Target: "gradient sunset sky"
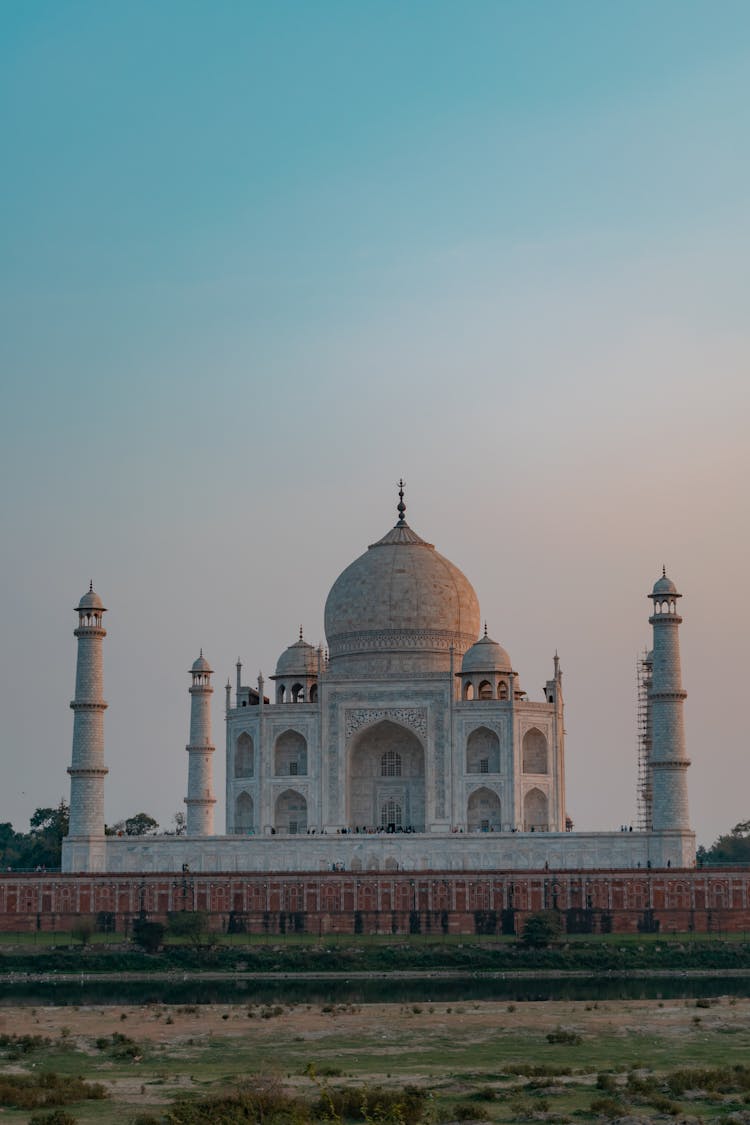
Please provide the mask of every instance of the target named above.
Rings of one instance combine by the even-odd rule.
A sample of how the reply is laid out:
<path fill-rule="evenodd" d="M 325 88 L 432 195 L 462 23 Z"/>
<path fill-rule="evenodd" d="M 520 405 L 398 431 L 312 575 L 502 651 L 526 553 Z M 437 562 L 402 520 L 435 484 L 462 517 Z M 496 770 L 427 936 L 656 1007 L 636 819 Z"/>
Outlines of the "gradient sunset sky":
<path fill-rule="evenodd" d="M 692 820 L 703 844 L 750 815 L 750 739 L 748 735 L 750 512 L 750 4 L 745 0 L 444 2 L 8 1 L 0 12 L 0 323 L 2 510 L 0 819 L 25 830 L 32 810 L 68 796 L 75 652 L 73 608 L 91 579 L 109 608 L 105 646 L 107 820 L 147 810 L 167 828 L 186 791 L 189 668 L 201 645 L 215 668 L 214 725 L 218 826 L 223 829 L 223 688 L 239 654 L 252 683 L 299 634 L 323 643 L 322 605 L 337 574 L 396 521 L 397 478 L 407 478 L 407 521 L 473 581 L 491 635 L 508 649 L 523 686 L 537 699 L 559 649 L 566 701 L 568 810 L 578 828 L 616 828 L 635 819 L 635 659 L 649 641 L 647 594 L 664 564 L 684 595 L 682 640 Z"/>

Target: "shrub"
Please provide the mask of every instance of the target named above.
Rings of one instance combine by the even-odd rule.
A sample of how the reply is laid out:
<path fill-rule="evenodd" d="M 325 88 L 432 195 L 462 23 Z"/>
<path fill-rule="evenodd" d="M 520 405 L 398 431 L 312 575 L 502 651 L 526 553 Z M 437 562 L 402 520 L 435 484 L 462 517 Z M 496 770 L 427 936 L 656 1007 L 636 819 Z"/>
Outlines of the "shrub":
<path fill-rule="evenodd" d="M 580 1045 L 582 1041 L 582 1037 L 576 1032 L 559 1027 L 554 1031 L 546 1034 L 547 1043 L 554 1044 Z"/>
<path fill-rule="evenodd" d="M 466 1103 L 460 1103 L 454 1107 L 454 1111 L 453 1115 L 455 1120 L 460 1122 L 477 1120 L 478 1121 L 485 1121 L 489 1120 L 489 1115 L 486 1109 L 482 1107 Z"/>
<path fill-rule="evenodd" d="M 593 1099 L 590 1106 L 591 1112 L 613 1118 L 619 1117 L 624 1115 L 626 1111 L 626 1107 L 623 1102 L 615 1098 L 609 1097 Z"/>
<path fill-rule="evenodd" d="M 531 948 L 541 948 L 546 947 L 558 940 L 562 932 L 562 921 L 558 912 L 553 910 L 544 910 L 529 915 L 524 923 L 521 940 L 524 945 Z"/>
<path fill-rule="evenodd" d="M 77 1119 L 66 1111 L 58 1109 L 48 1113 L 39 1113 L 33 1114 L 29 1120 L 29 1125 L 77 1125 Z"/>
<path fill-rule="evenodd" d="M 418 1125 L 423 1115 L 426 1099 L 426 1090 L 408 1085 L 400 1089 L 388 1089 L 380 1087 L 350 1087 L 342 1089 L 326 1089 L 318 1082 L 322 1097 L 313 1107 L 314 1116 L 324 1120 L 339 1120 L 343 1118 L 355 1121 L 375 1122 L 379 1125 Z M 472 1109 L 471 1118 L 480 1119 L 482 1111 L 476 1112 Z M 309 1072 L 315 1081 L 315 1075 Z"/>
<path fill-rule="evenodd" d="M 610 1093 L 614 1093 L 617 1088 L 616 1080 L 612 1074 L 604 1073 L 599 1073 L 597 1076 L 597 1081 L 596 1083 L 597 1089 Z"/>
<path fill-rule="evenodd" d="M 139 918 L 132 923 L 132 938 L 146 953 L 154 953 L 158 952 L 163 943 L 165 928 L 163 924 Z"/>
<path fill-rule="evenodd" d="M 31 1076 L 14 1074 L 0 1076 L 0 1105 L 22 1109 L 33 1109 L 64 1105 L 88 1099 L 95 1100 L 107 1097 L 106 1087 L 96 1083 L 88 1083 L 77 1077 L 62 1076 L 52 1072 L 42 1072 Z"/>

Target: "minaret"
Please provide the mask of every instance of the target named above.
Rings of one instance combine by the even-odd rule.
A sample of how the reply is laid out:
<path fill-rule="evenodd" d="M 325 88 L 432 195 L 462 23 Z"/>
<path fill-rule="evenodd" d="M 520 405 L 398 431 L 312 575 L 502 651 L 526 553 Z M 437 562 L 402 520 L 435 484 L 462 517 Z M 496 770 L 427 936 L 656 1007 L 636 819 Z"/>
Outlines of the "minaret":
<path fill-rule="evenodd" d="M 190 740 L 186 748 L 189 755 L 188 792 L 185 802 L 187 806 L 187 836 L 209 836 L 214 834 L 214 806 L 216 802 L 213 792 L 212 769 L 212 756 L 214 752 L 211 736 L 211 719 L 210 706 L 213 689 L 210 678 L 212 671 L 201 650 L 200 656 L 191 667 L 192 683 L 189 692 L 191 699 Z"/>
<path fill-rule="evenodd" d="M 68 772 L 71 778 L 70 820 L 63 860 L 63 870 L 96 870 L 104 864 L 104 778 L 108 772 L 104 764 L 104 713 L 108 704 L 102 699 L 103 687 L 102 642 L 106 634 L 101 618 L 106 609 L 91 583 L 88 591 L 83 595 L 77 608 L 80 623 L 74 633 L 78 641 L 75 696 L 70 706 L 74 713 L 72 760 Z"/>
<path fill-rule="evenodd" d="M 653 669 L 649 696 L 651 713 L 652 735 L 650 763 L 652 778 L 652 827 L 654 831 L 689 831 L 689 819 L 687 785 L 687 767 L 691 764 L 686 755 L 683 713 L 683 702 L 687 694 L 682 687 L 678 628 L 683 619 L 677 614 L 677 599 L 682 597 L 664 570 L 649 596 L 653 601 L 653 612 L 648 622 L 653 626 Z"/>

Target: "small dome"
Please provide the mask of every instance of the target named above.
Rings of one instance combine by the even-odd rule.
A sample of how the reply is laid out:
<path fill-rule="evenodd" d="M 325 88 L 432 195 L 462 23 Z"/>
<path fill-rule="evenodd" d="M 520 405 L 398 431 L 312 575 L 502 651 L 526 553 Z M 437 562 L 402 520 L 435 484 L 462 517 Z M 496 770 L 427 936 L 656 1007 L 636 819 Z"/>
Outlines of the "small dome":
<path fill-rule="evenodd" d="M 653 589 L 653 595 L 679 596 L 675 584 L 667 577 L 664 568 L 662 575 L 655 583 Z"/>
<path fill-rule="evenodd" d="M 81 598 L 78 607 L 78 611 L 95 610 L 104 610 L 103 602 L 97 593 L 93 589 L 93 583 L 90 583 L 89 589 Z"/>
<path fill-rule="evenodd" d="M 277 663 L 275 677 L 306 677 L 317 676 L 318 666 L 317 650 L 300 636 L 299 640 L 287 648 L 280 656 Z"/>
<path fill-rule="evenodd" d="M 211 673 L 212 671 L 209 663 L 203 655 L 203 650 L 201 649 L 199 657 L 194 662 L 191 668 L 191 673 Z"/>
<path fill-rule="evenodd" d="M 509 673 L 513 670 L 509 655 L 500 645 L 489 637 L 485 635 L 468 649 L 463 658 L 461 672 L 466 673 L 498 672 Z"/>

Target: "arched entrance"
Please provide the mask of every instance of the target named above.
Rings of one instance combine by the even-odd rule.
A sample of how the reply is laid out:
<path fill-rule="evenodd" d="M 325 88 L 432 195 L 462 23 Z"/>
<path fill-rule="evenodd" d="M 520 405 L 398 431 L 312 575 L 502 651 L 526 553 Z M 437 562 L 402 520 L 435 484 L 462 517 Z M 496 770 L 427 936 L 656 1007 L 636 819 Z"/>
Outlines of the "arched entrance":
<path fill-rule="evenodd" d="M 423 832 L 425 828 L 425 756 L 422 744 L 414 733 L 392 721 L 384 720 L 359 733 L 352 742 L 348 758 L 347 808 L 349 826 L 354 829 L 380 828 L 389 831 L 408 830 Z"/>

